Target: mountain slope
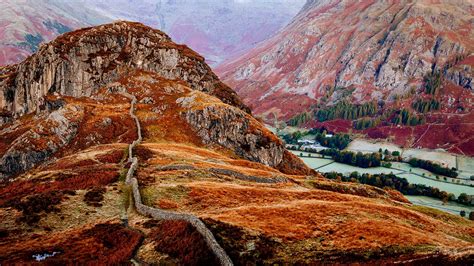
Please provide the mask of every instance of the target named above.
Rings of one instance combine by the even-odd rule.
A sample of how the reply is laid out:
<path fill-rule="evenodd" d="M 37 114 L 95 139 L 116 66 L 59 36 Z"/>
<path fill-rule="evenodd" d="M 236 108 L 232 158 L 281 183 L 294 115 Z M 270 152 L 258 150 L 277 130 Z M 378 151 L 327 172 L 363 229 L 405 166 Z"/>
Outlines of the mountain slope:
<path fill-rule="evenodd" d="M 140 22 L 167 32 L 178 43 L 185 43 L 204 56 L 208 63 L 215 65 L 230 57 L 253 47 L 259 42 L 267 38 L 287 24 L 303 4 L 305 0 L 237 1 L 196 0 L 178 1 L 148 0 L 112 0 L 103 1 L 87 0 L 76 1 L 62 0 L 43 0 L 39 1 L 27 0 L 18 1 L 14 0 L 5 0 L 0 5 L 0 21 L 4 34 L 0 46 L 0 65 L 17 63 L 36 50 L 40 42 L 47 42 L 65 31 L 73 30 L 82 27 L 120 20 L 127 20 Z M 250 23 L 241 23 L 246 20 Z"/>
<path fill-rule="evenodd" d="M 470 123 L 463 123 L 473 118 L 472 109 L 472 67 L 474 30 L 472 25 L 474 6 L 468 1 L 440 1 L 418 0 L 414 1 L 309 1 L 295 19 L 282 31 L 241 57 L 223 64 L 216 70 L 224 81 L 234 88 L 256 114 L 265 116 L 268 121 L 275 115 L 286 120 L 305 112 L 310 113 L 314 121 L 321 121 L 341 119 L 352 120 L 364 118 L 380 119 L 377 132 L 362 131 L 372 136 L 393 137 L 397 143 L 406 146 L 436 148 L 440 147 L 459 153 L 473 154 L 473 140 L 469 133 L 474 129 Z M 349 105 L 373 104 L 375 111 L 337 114 L 329 119 L 317 111 L 328 110 L 339 103 Z M 414 123 L 405 122 L 402 126 L 403 132 L 397 133 L 392 118 L 404 109 L 410 110 L 412 116 L 427 122 L 417 127 L 404 128 Z M 444 139 L 422 138 L 429 124 L 446 128 L 454 135 Z M 412 107 L 416 101 L 431 101 L 439 102 L 438 108 L 429 112 Z M 354 127 L 351 122 L 335 121 L 323 123 L 326 127 L 347 130 Z M 435 92 L 427 92 L 428 80 L 442 80 Z"/>
<path fill-rule="evenodd" d="M 120 1 L 98 1 L 86 0 L 87 5 L 116 18 L 142 22 L 150 26 L 155 27 L 166 32 L 178 43 L 185 43 L 206 58 L 206 62 L 214 66 L 231 57 L 253 48 L 257 43 L 266 39 L 286 25 L 299 10 L 304 3 L 304 0 L 269 0 L 261 1 L 213 0 L 183 0 L 177 1 L 147 0 L 133 1 L 133 5 L 128 0 Z"/>
<path fill-rule="evenodd" d="M 0 126 L 0 261 L 5 264 L 123 264 L 136 262 L 154 264 L 198 264 L 215 265 L 230 258 L 235 265 L 259 264 L 322 263 L 383 263 L 416 261 L 422 263 L 470 263 L 474 257 L 472 221 L 428 209 L 413 206 L 398 192 L 363 185 L 326 180 L 303 164 L 301 160 L 286 150 L 283 143 L 248 112 L 237 97 L 213 75 L 201 57 L 188 48 L 174 44 L 164 33 L 136 23 L 118 22 L 71 32 L 44 46 L 35 54 L 20 64 L 8 68 L 0 88 L 12 95 L 25 95 L 6 105 L 17 116 Z"/>

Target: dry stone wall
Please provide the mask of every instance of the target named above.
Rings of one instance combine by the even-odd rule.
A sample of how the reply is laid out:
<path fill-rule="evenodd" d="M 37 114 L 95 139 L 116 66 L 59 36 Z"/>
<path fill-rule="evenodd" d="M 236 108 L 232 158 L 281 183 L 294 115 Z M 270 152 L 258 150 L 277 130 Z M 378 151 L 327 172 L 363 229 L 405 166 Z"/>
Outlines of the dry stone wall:
<path fill-rule="evenodd" d="M 126 177 L 126 183 L 131 185 L 136 210 L 142 215 L 151 217 L 155 219 L 164 220 L 182 220 L 187 222 L 194 226 L 198 232 L 202 235 L 209 248 L 220 261 L 221 265 L 228 266 L 233 264 L 230 258 L 216 240 L 212 233 L 199 218 L 193 215 L 168 211 L 150 207 L 143 204 L 141 198 L 139 189 L 138 180 L 133 176 L 138 167 L 138 158 L 133 156 L 133 149 L 141 143 L 142 139 L 140 122 L 134 113 L 137 100 L 135 96 L 124 92 L 123 95 L 131 99 L 130 115 L 136 123 L 138 132 L 138 138 L 129 145 L 129 160 L 131 164 Z"/>

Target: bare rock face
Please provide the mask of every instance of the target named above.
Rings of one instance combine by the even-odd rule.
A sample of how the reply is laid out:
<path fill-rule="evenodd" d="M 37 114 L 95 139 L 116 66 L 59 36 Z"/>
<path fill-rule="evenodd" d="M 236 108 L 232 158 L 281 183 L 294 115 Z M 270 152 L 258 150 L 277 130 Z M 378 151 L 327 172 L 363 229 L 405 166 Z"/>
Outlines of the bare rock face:
<path fill-rule="evenodd" d="M 88 28 L 65 34 L 49 44 L 41 46 L 38 52 L 20 64 L 3 69 L 0 81 L 0 106 L 3 110 L 3 120 L 7 120 L 6 114 L 14 118 L 36 111 L 42 103 L 42 99 L 45 95 L 53 93 L 76 97 L 89 96 L 99 88 L 118 79 L 122 75 L 128 71 L 137 69 L 157 73 L 165 78 L 185 81 L 194 89 L 216 95 L 223 101 L 247 111 L 249 110 L 229 87 L 220 82 L 217 77 L 205 63 L 203 58 L 185 46 L 176 45 L 166 34 L 138 23 L 122 22 L 115 23 L 92 28 Z"/>
<path fill-rule="evenodd" d="M 474 74 L 474 55 L 471 55 L 452 67 L 445 68 L 444 73 L 447 79 L 456 85 L 473 91 L 473 86 L 472 81 Z"/>
<path fill-rule="evenodd" d="M 60 148 L 69 144 L 72 139 L 76 136 L 80 122 L 84 119 L 84 111 L 80 106 L 71 105 L 52 112 L 19 136 L 15 138 L 6 151 L 0 156 L 0 179 L 14 175 L 28 170 L 45 161 L 57 152 Z M 14 132 L 17 128 L 13 126 L 6 128 L 0 132 L 0 136 L 7 137 L 9 132 Z"/>
<path fill-rule="evenodd" d="M 210 105 L 202 108 L 189 108 L 185 115 L 187 122 L 196 130 L 198 135 L 202 138 L 203 142 L 209 144 L 216 143 L 232 150 L 249 160 L 256 161 L 270 166 L 275 167 L 282 161 L 283 157 L 284 146 L 282 142 L 264 128 L 257 126 L 258 122 L 247 114 L 236 108 L 230 108 L 226 106 L 214 105 Z M 191 97 L 189 98 L 180 98 L 178 101 L 189 107 L 193 106 L 192 101 L 196 101 Z"/>

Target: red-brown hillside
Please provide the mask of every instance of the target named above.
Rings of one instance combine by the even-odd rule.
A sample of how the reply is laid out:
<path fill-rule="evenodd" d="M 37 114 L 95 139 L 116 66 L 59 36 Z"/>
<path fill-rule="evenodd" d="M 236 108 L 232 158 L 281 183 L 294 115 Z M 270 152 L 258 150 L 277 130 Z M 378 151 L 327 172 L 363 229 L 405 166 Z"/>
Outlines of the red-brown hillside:
<path fill-rule="evenodd" d="M 377 124 L 375 129 L 361 132 L 372 138 L 392 136 L 397 143 L 412 147 L 443 148 L 453 152 L 474 155 L 472 134 L 474 130 L 472 122 L 474 95 L 472 90 L 474 39 L 474 30 L 472 23 L 474 8 L 472 2 L 464 0 L 448 1 L 417 0 L 413 1 L 315 1 L 309 0 L 301 12 L 284 30 L 241 57 L 221 65 L 217 71 L 222 79 L 234 88 L 255 113 L 271 121 L 275 115 L 287 121 L 295 116 L 304 112 L 314 113 L 342 102 L 358 105 L 368 103 L 378 105 L 378 113 L 370 115 L 370 119 L 389 116 L 390 110 L 401 110 L 405 107 L 412 112 L 412 116 L 425 117 L 426 124 L 413 128 L 403 125 L 401 131 L 384 124 Z M 440 109 L 423 114 L 412 106 L 417 100 L 432 100 L 440 102 Z M 426 93 L 426 77 L 434 77 L 440 72 L 441 85 L 434 94 Z M 423 132 L 428 128 L 446 128 L 447 135 L 424 136 Z M 363 118 L 365 114 L 358 114 L 348 120 Z M 317 115 L 313 115 L 313 121 L 321 120 Z M 328 122 L 331 126 L 339 122 Z M 355 128 L 350 123 L 348 128 Z"/>

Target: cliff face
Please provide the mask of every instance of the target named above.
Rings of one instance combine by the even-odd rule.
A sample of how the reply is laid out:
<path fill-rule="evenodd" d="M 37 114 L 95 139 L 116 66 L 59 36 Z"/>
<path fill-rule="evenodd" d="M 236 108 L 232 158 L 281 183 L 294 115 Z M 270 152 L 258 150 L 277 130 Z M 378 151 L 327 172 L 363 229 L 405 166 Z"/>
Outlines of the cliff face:
<path fill-rule="evenodd" d="M 422 93 L 424 86 L 424 79 L 427 75 L 439 72 L 447 88 L 454 84 L 456 89 L 445 88 L 436 98 L 443 103 L 441 113 L 457 113 L 468 114 L 472 109 L 472 60 L 474 33 L 472 22 L 474 7 L 470 1 L 440 1 L 419 0 L 411 1 L 308 1 L 301 12 L 286 28 L 251 51 L 237 59 L 225 63 L 216 70 L 226 83 L 233 87 L 256 114 L 272 117 L 274 115 L 287 120 L 298 114 L 332 106 L 343 100 L 355 104 L 384 102 L 387 107 L 400 108 L 410 107 L 411 102 L 399 103 L 398 99 L 409 98 L 413 100 Z M 449 98 L 463 106 L 464 111 L 453 111 Z M 447 116 L 436 118 L 436 123 L 452 124 Z"/>
<path fill-rule="evenodd" d="M 212 74 L 199 56 L 190 50 L 172 43 L 166 35 L 139 24 L 121 22 L 83 30 L 62 36 L 19 65 L 2 70 L 3 85 L 12 101 L 6 101 L 7 107 L 18 116 L 0 127 L 0 259 L 5 264 L 33 264 L 39 261 L 52 264 L 83 264 L 126 264 L 138 261 L 149 264 L 213 265 L 220 261 L 228 265 L 271 264 L 364 263 L 369 264 L 402 263 L 415 261 L 466 264 L 472 261 L 474 228 L 469 220 L 429 209 L 412 206 L 399 192 L 357 184 L 326 180 L 285 149 L 283 143 L 240 105 L 238 98 Z"/>
<path fill-rule="evenodd" d="M 11 66 L 4 70 L 0 82 L 0 105 L 3 109 L 3 114 L 10 114 L 13 118 L 36 111 L 42 103 L 41 100 L 45 95 L 53 93 L 74 97 L 89 96 L 100 87 L 115 80 L 128 71 L 135 69 L 155 72 L 168 79 L 179 79 L 189 83 L 193 89 L 203 91 L 217 96 L 225 102 L 236 106 L 248 112 L 248 109 L 230 88 L 224 85 L 204 62 L 203 58 L 185 46 L 175 45 L 168 36 L 161 32 L 142 25 L 124 22 L 119 22 L 94 28 L 84 29 L 63 35 L 54 41 L 41 47 L 37 53 L 18 65 Z"/>

